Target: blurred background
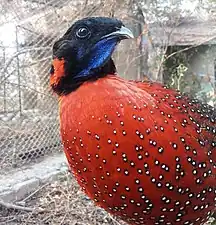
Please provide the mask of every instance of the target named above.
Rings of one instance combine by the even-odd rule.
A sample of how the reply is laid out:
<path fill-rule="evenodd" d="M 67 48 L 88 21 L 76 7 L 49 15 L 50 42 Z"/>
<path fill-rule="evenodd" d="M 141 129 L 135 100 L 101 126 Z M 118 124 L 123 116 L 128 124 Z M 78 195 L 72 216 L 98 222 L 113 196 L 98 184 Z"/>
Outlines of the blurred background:
<path fill-rule="evenodd" d="M 49 89 L 49 73 L 51 62 L 52 44 L 78 19 L 88 16 L 103 16 L 116 17 L 124 21 L 125 25 L 132 30 L 136 38 L 132 40 L 124 41 L 120 44 L 114 54 L 114 58 L 116 63 L 119 75 L 127 79 L 150 80 L 161 82 L 169 86 L 191 94 L 216 108 L 216 0 L 196 0 L 192 1 L 186 0 L 112 0 L 1 0 L 0 5 L 0 135 L 0 175 L 2 187 L 11 173 L 16 177 L 16 172 L 28 169 L 51 156 L 61 154 L 62 148 L 59 136 L 58 111 L 57 99 Z M 0 224 L 51 224 L 120 224 L 101 210 L 94 208 L 80 192 L 75 183 L 73 187 L 70 186 L 71 181 L 66 171 L 54 183 L 50 182 L 45 188 L 39 183 L 37 193 L 33 196 L 22 202 L 24 208 L 28 205 L 32 206 L 49 207 L 52 212 L 52 216 L 48 213 L 42 214 L 26 213 L 25 209 L 21 210 L 7 207 L 2 203 L 6 209 L 0 212 Z M 63 207 L 66 200 L 68 213 L 64 213 L 66 209 L 61 207 L 62 213 L 58 214 L 55 210 L 59 203 Z M 88 210 L 85 218 L 80 210 L 74 213 L 80 203 L 82 210 Z M 75 195 L 79 197 L 72 206 L 68 206 Z M 97 220 L 93 221 L 92 211 L 99 215 Z M 71 188 L 70 194 L 65 195 L 65 191 Z M 72 212 L 74 219 L 70 218 Z M 53 189 L 58 192 L 53 194 Z"/>

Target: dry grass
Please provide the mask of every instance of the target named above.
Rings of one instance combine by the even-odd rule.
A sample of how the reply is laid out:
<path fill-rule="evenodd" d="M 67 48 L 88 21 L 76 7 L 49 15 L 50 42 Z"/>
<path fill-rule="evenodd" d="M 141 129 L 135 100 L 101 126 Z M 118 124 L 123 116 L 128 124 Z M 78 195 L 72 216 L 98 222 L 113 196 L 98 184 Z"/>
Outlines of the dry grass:
<path fill-rule="evenodd" d="M 18 225 L 16 224 L 25 225 L 93 225 L 121 225 L 125 223 L 118 222 L 107 213 L 103 210 L 95 206 L 84 194 L 80 189 L 78 185 L 70 173 L 65 173 L 59 177 L 57 181 L 41 186 L 39 190 L 29 196 L 21 202 L 19 202 L 19 206 L 21 205 L 25 210 L 0 208 L 0 225 Z M 31 212 L 28 212 L 30 208 L 35 209 Z"/>
<path fill-rule="evenodd" d="M 45 184 L 33 193 L 26 197 L 23 201 L 15 204 L 26 210 L 14 209 L 7 209 L 4 207 L 0 208 L 0 225 L 18 225 L 16 224 L 25 225 L 94 225 L 126 225 L 122 221 L 118 221 L 103 210 L 95 206 L 84 194 L 80 189 L 78 185 L 70 173 L 65 173 L 58 177 L 57 181 L 50 183 Z M 212 223 L 209 221 L 208 225 Z M 29 211 L 30 209 L 35 209 Z"/>

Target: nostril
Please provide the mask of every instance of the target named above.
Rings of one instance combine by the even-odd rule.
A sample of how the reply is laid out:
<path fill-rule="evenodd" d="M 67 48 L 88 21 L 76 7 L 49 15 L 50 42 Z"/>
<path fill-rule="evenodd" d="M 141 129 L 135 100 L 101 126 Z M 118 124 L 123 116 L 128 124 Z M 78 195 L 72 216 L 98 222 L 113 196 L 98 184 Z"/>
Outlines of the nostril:
<path fill-rule="evenodd" d="M 56 41 L 53 46 L 53 55 L 54 57 L 59 55 L 60 52 L 64 52 L 65 49 L 65 51 L 69 49 L 70 42 L 69 40 L 65 40 L 61 39 L 57 41 Z"/>
<path fill-rule="evenodd" d="M 54 51 L 58 50 L 61 45 L 62 40 L 61 39 L 57 41 L 56 41 L 53 46 L 53 51 Z"/>

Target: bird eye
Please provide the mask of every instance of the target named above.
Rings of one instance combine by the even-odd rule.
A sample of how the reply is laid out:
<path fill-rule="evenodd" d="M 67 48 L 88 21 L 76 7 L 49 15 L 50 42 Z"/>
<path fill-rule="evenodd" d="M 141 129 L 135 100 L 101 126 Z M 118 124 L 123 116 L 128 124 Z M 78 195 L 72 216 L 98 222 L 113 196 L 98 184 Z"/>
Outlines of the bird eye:
<path fill-rule="evenodd" d="M 90 34 L 90 33 L 89 29 L 85 27 L 83 27 L 79 28 L 76 32 L 76 36 L 79 38 L 85 38 L 89 36 Z"/>

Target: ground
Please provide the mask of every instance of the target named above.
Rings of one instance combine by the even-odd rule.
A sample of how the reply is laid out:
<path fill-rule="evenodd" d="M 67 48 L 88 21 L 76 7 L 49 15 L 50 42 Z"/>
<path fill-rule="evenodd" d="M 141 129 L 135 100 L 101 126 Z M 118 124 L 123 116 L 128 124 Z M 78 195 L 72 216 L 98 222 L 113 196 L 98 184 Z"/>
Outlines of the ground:
<path fill-rule="evenodd" d="M 18 225 L 16 224 L 25 225 L 93 225 L 126 225 L 122 221 L 118 221 L 110 215 L 103 210 L 95 206 L 84 194 L 80 189 L 74 178 L 72 176 L 68 171 L 62 173 L 57 177 L 56 181 L 46 183 L 42 185 L 35 191 L 27 196 L 21 201 L 15 205 L 11 205 L 1 206 L 0 211 L 0 225 Z"/>
<path fill-rule="evenodd" d="M 0 224 L 15 225 L 19 224 L 22 225 L 89 225 L 121 225 L 125 223 L 121 222 L 118 222 L 107 213 L 103 210 L 95 206 L 84 194 L 80 189 L 76 182 L 72 176 L 68 171 L 59 176 L 57 180 L 51 183 L 47 183 L 43 185 L 20 202 L 19 201 L 19 206 L 24 207 L 24 211 L 17 209 L 8 209 L 4 208 L 2 211 L 0 207 Z M 30 210 L 35 208 L 39 210 L 36 211 Z"/>

